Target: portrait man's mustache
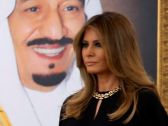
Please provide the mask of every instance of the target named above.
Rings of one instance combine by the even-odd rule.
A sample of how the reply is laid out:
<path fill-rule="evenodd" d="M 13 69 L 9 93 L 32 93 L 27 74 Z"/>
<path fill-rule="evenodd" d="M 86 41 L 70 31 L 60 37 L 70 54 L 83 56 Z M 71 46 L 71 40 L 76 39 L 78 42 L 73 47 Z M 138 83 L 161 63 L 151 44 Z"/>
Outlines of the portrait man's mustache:
<path fill-rule="evenodd" d="M 55 73 L 47 75 L 36 74 L 32 74 L 32 77 L 33 81 L 42 86 L 55 86 L 62 82 L 66 76 L 66 72 L 64 71 L 60 73 Z M 68 44 L 72 44 L 73 39 L 72 41 L 72 39 L 67 37 L 63 37 L 62 39 L 58 40 L 53 40 L 49 38 L 43 38 L 35 39 L 31 41 L 30 40 L 27 44 L 27 46 L 42 45 L 48 44 L 50 45 L 54 44 L 58 44 L 62 46 L 64 46 Z M 53 64 L 51 64 L 48 66 L 50 70 L 51 69 L 52 69 L 56 66 Z"/>
<path fill-rule="evenodd" d="M 72 44 L 73 39 L 72 41 L 72 39 L 67 37 L 64 37 L 59 40 L 53 40 L 49 38 L 43 38 L 35 39 L 33 40 L 28 42 L 27 45 L 28 46 L 39 45 L 48 44 L 52 45 L 53 44 L 59 44 L 63 46 L 67 44 Z"/>

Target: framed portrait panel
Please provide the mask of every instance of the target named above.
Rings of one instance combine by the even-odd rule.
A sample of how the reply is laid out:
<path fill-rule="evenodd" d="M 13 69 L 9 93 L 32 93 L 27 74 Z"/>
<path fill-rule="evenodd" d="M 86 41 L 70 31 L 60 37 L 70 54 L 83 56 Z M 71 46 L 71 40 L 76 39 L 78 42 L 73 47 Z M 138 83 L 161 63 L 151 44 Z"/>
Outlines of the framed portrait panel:
<path fill-rule="evenodd" d="M 158 31 L 157 38 L 158 36 L 157 43 L 157 76 L 157 85 L 158 89 L 161 99 L 162 102 L 167 112 L 168 112 L 168 1 L 166 0 L 158 0 Z"/>

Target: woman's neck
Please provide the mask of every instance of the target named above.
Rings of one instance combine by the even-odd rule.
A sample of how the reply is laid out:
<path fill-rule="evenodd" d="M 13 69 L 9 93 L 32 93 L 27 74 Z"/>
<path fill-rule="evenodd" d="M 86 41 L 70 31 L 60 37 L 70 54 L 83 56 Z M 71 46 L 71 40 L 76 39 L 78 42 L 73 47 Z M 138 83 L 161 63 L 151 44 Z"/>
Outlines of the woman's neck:
<path fill-rule="evenodd" d="M 98 85 L 97 90 L 101 92 L 102 91 L 109 91 L 114 89 L 118 87 L 119 87 L 119 79 L 111 73 L 108 73 L 104 74 L 100 74 L 96 77 L 98 77 Z"/>

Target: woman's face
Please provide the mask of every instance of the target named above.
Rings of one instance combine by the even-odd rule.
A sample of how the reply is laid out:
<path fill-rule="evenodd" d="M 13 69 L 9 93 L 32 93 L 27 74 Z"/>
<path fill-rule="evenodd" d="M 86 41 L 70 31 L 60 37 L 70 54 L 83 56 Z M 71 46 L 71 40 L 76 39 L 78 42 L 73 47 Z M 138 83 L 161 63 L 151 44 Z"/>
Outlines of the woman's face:
<path fill-rule="evenodd" d="M 85 31 L 84 37 L 82 43 L 82 56 L 84 63 L 85 66 L 88 72 L 89 73 L 96 74 L 100 74 L 105 72 L 109 72 L 109 71 L 106 60 L 105 55 L 104 48 L 102 46 L 103 42 L 100 42 L 100 40 L 95 30 L 94 32 L 94 29 L 90 28 L 89 28 Z"/>

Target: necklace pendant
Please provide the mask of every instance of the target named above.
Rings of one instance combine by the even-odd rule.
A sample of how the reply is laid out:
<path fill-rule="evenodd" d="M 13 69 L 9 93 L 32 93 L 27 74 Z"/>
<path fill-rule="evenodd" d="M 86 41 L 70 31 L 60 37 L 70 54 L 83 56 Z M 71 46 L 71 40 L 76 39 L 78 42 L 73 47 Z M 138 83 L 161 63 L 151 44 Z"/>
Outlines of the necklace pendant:
<path fill-rule="evenodd" d="M 118 88 L 115 88 L 115 89 L 103 94 L 97 93 L 99 92 L 94 92 L 92 96 L 96 99 L 102 100 L 108 98 L 120 90 L 119 86 Z"/>

